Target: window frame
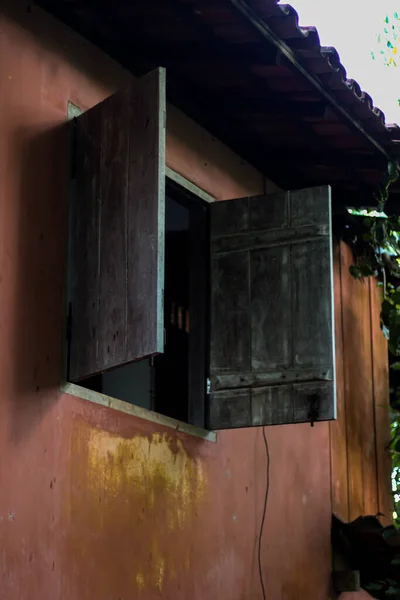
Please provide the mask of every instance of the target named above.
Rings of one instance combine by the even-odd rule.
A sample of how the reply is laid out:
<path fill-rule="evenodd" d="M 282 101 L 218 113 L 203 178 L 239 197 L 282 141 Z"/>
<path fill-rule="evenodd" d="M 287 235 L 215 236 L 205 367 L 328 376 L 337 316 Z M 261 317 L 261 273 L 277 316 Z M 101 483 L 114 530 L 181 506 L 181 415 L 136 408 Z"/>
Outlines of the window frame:
<path fill-rule="evenodd" d="M 209 211 L 206 202 L 196 194 L 166 176 L 166 198 L 170 198 L 188 209 L 189 213 L 189 232 L 193 229 L 197 232 L 195 244 L 190 246 L 189 309 L 192 315 L 196 315 L 196 320 L 190 317 L 191 331 L 189 337 L 188 378 L 188 396 L 187 400 L 188 414 L 188 423 L 201 427 L 205 427 L 207 416 L 207 382 L 209 378 L 210 325 L 209 316 L 210 280 L 209 247 Z M 193 240 L 192 234 L 189 240 Z"/>
<path fill-rule="evenodd" d="M 62 368 L 60 382 L 60 391 L 65 394 L 89 401 L 102 406 L 111 408 L 132 416 L 178 431 L 215 443 L 217 439 L 217 433 L 213 431 L 174 419 L 145 408 L 140 407 L 93 390 L 88 389 L 78 384 L 67 381 L 68 355 L 69 348 L 68 339 L 68 288 L 70 245 L 70 229 L 69 225 L 71 198 L 73 191 L 70 177 L 73 154 L 69 151 L 68 156 L 67 187 L 67 214 L 68 234 L 67 238 L 65 263 L 67 267 L 65 281 L 63 299 L 62 361 Z M 172 169 L 166 166 L 165 172 L 167 189 L 178 189 L 182 196 L 189 195 L 203 202 L 210 203 L 216 202 L 215 198 Z M 69 101 L 68 106 L 68 123 L 85 111 Z M 69 147 L 72 148 L 72 131 L 70 127 L 69 132 Z M 203 361 L 207 362 L 207 355 Z"/>

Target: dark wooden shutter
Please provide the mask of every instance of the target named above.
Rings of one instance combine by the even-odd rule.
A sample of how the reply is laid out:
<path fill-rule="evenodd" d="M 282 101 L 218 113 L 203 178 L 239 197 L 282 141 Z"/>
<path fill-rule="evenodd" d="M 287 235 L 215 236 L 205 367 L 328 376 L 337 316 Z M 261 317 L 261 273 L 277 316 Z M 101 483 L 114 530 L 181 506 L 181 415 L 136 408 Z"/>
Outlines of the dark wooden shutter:
<path fill-rule="evenodd" d="M 163 351 L 164 212 L 165 200 L 165 71 L 158 69 L 129 84 L 128 88 L 105 100 L 76 119 L 76 163 L 75 200 L 72 212 L 71 317 L 69 379 L 75 381 L 123 364 L 159 353 Z"/>
<path fill-rule="evenodd" d="M 329 186 L 305 190 L 217 202 L 211 206 L 211 280 L 212 296 L 211 319 L 211 385 L 209 427 L 217 429 L 335 419 L 335 385 L 331 216 Z"/>

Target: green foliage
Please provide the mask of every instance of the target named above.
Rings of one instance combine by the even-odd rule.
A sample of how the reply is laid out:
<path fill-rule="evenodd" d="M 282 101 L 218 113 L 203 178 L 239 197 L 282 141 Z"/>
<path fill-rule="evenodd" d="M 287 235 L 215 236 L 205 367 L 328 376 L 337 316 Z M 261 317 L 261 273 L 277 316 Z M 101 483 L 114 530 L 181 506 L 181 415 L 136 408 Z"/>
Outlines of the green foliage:
<path fill-rule="evenodd" d="M 396 68 L 399 63 L 400 39 L 400 11 L 392 11 L 386 15 L 383 21 L 383 27 L 380 32 L 376 35 L 376 47 L 371 50 L 371 58 L 375 61 L 379 61 L 388 68 Z M 400 107 L 400 97 L 397 101 Z"/>
<path fill-rule="evenodd" d="M 394 498 L 395 512 L 395 523 L 399 528 L 400 524 L 400 428 L 399 413 L 398 411 L 393 411 L 391 422 L 391 441 L 387 450 L 390 452 L 392 460 L 392 489 Z M 397 389 L 397 396 L 399 396 L 399 392 Z"/>
<path fill-rule="evenodd" d="M 400 34 L 400 19 L 399 12 L 395 11 L 385 16 L 382 30 L 377 34 L 376 38 L 377 48 L 371 50 L 371 56 L 373 60 L 380 60 L 386 67 L 397 67 L 398 61 Z"/>

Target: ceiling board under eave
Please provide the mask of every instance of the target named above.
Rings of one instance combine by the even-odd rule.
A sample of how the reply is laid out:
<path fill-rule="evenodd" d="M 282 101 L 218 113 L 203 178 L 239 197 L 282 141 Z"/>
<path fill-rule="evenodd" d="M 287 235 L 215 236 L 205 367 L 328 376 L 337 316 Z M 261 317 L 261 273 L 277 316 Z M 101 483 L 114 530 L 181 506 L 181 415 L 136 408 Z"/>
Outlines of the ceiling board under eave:
<path fill-rule="evenodd" d="M 350 131 L 346 136 L 346 125 L 333 113 L 338 123 L 337 130 L 325 102 L 307 81 L 277 61 L 276 50 L 259 40 L 252 29 L 229 12 L 220 0 L 209 6 L 202 0 L 193 0 L 189 3 L 174 0 L 167 4 L 150 0 L 139 5 L 116 0 L 111 4 L 94 4 L 86 0 L 40 0 L 39 3 L 100 47 L 136 75 L 159 65 L 167 67 L 167 93 L 169 100 L 283 188 L 295 188 L 324 183 L 351 188 L 358 185 L 364 195 L 371 195 L 370 182 L 376 179 L 376 172 L 366 176 L 366 169 L 380 168 L 382 161 L 361 136 Z M 313 60 L 314 68 L 321 69 L 321 76 L 334 77 L 321 57 L 304 56 L 305 60 Z M 188 16 L 188 4 L 193 8 L 201 3 L 203 14 Z M 325 166 L 316 168 L 315 156 L 321 159 Z M 301 42 L 303 36 L 293 31 L 294 38 Z M 285 157 L 286 151 L 293 155 L 290 163 Z M 296 161 L 293 156 L 297 152 L 302 160 Z M 273 164 L 269 160 L 272 155 L 277 157 Z"/>

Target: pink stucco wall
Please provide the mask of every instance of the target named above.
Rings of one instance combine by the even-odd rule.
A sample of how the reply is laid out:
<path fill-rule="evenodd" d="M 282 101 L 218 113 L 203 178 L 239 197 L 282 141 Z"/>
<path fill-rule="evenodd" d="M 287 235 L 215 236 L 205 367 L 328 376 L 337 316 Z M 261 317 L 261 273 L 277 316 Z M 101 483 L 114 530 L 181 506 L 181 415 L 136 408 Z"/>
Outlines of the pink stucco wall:
<path fill-rule="evenodd" d="M 130 600 L 134 598 L 174 600 L 261 600 L 261 592 L 257 562 L 257 544 L 266 483 L 266 458 L 261 429 L 221 432 L 215 445 L 60 392 L 62 304 L 65 275 L 66 159 L 65 126 L 68 100 L 87 109 L 121 86 L 128 76 L 116 64 L 57 22 L 24 0 L 4 2 L 0 14 L 0 279 L 0 594 L 1 600 Z M 314 426 L 300 425 L 266 429 L 270 452 L 270 489 L 262 549 L 262 565 L 268 600 L 329 599 L 330 578 L 331 465 L 329 423 Z M 261 175 L 172 107 L 167 114 L 167 163 L 219 199 L 263 192 L 264 185 Z"/>

